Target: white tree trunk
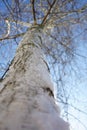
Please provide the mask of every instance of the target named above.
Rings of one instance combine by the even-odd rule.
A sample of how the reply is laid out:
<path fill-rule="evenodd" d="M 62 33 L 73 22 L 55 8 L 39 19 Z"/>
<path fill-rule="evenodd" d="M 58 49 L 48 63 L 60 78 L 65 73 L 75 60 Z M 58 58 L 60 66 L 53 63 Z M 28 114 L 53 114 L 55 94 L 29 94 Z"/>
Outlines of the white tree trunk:
<path fill-rule="evenodd" d="M 38 34 L 39 36 L 39 31 L 34 30 L 34 29 L 30 31 L 32 32 L 27 32 L 25 35 L 18 48 L 14 59 L 12 65 L 11 65 L 7 74 L 5 78 L 0 84 L 0 130 L 69 130 L 68 123 L 67 123 L 60 118 L 59 113 L 58 106 L 55 105 L 55 103 L 53 95 L 53 85 L 51 81 L 49 72 L 42 51 L 38 46 L 37 43 L 40 43 L 39 39 Z"/>

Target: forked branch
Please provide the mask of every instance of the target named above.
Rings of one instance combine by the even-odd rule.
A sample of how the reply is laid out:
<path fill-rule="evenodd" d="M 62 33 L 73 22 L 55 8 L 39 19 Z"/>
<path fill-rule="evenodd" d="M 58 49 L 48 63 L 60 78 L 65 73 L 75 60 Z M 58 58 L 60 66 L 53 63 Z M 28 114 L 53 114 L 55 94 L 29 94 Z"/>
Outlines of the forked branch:
<path fill-rule="evenodd" d="M 57 0 L 54 0 L 52 4 L 51 4 L 49 9 L 47 13 L 44 17 L 44 19 L 43 19 L 41 24 L 44 24 L 47 18 L 50 13 L 50 12 L 54 5 L 56 1 Z"/>

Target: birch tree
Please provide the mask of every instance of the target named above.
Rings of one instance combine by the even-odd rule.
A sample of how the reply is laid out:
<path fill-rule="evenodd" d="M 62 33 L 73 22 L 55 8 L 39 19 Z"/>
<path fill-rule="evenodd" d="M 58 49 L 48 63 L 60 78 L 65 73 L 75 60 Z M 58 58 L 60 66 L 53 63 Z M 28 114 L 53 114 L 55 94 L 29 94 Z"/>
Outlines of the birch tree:
<path fill-rule="evenodd" d="M 69 130 L 69 124 L 63 120 L 60 116 L 60 112 L 59 107 L 55 104 L 54 93 L 54 87 L 50 75 L 50 71 L 54 72 L 55 72 L 56 82 L 58 86 L 59 98 L 63 103 L 67 103 L 62 97 L 62 93 L 66 92 L 64 87 L 60 88 L 60 83 L 63 83 L 63 77 L 66 73 L 67 68 L 69 65 L 69 72 L 72 68 L 72 62 L 75 56 L 78 55 L 76 51 L 76 46 L 73 41 L 74 26 L 76 29 L 77 25 L 83 25 L 86 20 L 87 3 L 81 5 L 75 0 L 33 0 L 14 0 L 10 1 L 2 0 L 1 3 L 0 20 L 1 24 L 0 33 L 0 46 L 10 46 L 10 44 L 15 47 L 17 47 L 16 53 L 12 61 L 10 61 L 8 65 L 4 68 L 2 63 L 0 66 L 6 70 L 2 73 L 1 72 L 0 87 L 0 130 L 6 130 L 4 129 L 15 130 L 45 130 Z M 56 72 L 57 66 L 58 64 L 58 72 Z M 65 99 L 67 99 L 66 93 L 65 95 Z M 86 26 L 85 24 L 84 29 L 85 31 Z M 53 68 L 50 70 L 51 66 Z M 10 57 L 12 59 L 11 54 Z"/>

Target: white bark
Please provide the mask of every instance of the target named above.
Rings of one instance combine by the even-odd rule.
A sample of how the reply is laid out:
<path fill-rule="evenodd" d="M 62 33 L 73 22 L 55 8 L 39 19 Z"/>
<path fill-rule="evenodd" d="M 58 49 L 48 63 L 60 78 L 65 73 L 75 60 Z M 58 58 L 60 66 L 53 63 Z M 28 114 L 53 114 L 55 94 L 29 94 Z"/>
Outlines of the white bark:
<path fill-rule="evenodd" d="M 48 70 L 47 66 L 45 62 L 44 56 L 41 49 L 38 47 L 37 43 L 39 43 L 39 36 L 38 38 L 39 33 L 35 30 L 31 30 L 31 32 L 27 32 L 25 35 L 18 48 L 14 59 L 12 64 L 6 76 L 3 80 L 0 85 L 1 90 L 0 91 L 0 130 L 69 130 L 69 128 L 68 123 L 67 123 L 60 118 L 58 105 L 57 107 L 55 103 L 53 95 L 53 85 L 50 78 L 50 74 Z"/>

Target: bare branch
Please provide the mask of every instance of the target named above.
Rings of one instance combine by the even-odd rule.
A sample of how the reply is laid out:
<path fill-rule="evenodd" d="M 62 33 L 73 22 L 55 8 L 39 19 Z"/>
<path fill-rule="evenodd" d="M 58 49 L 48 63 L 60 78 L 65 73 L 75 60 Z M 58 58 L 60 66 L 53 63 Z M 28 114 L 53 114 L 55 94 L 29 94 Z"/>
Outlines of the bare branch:
<path fill-rule="evenodd" d="M 1 39 L 3 39 L 9 36 L 10 32 L 10 23 L 6 18 L 5 22 L 7 25 L 6 34 L 2 35 L 2 38 L 0 38 Z"/>
<path fill-rule="evenodd" d="M 34 8 L 35 0 L 32 0 L 32 8 L 33 14 L 34 24 L 37 24 L 35 12 L 35 6 Z"/>
<path fill-rule="evenodd" d="M 52 4 L 51 4 L 49 9 L 46 15 L 45 15 L 43 20 L 41 24 L 44 24 L 47 18 L 50 13 L 50 12 L 56 1 L 57 0 L 54 0 Z"/>
<path fill-rule="evenodd" d="M 18 34 L 11 36 L 0 38 L 0 41 L 7 40 L 8 39 L 12 39 L 23 36 L 25 33 L 22 33 Z"/>
<path fill-rule="evenodd" d="M 51 2 L 50 4 L 49 0 L 47 0 L 48 3 L 51 7 Z"/>
<path fill-rule="evenodd" d="M 19 24 L 26 27 L 31 27 L 32 25 L 32 23 L 29 23 L 17 20 L 13 20 L 9 18 L 8 19 L 9 21 L 15 23 Z"/>
<path fill-rule="evenodd" d="M 6 19 L 5 21 L 7 25 L 7 32 L 5 36 L 3 37 L 8 37 L 10 33 L 10 22 Z"/>

